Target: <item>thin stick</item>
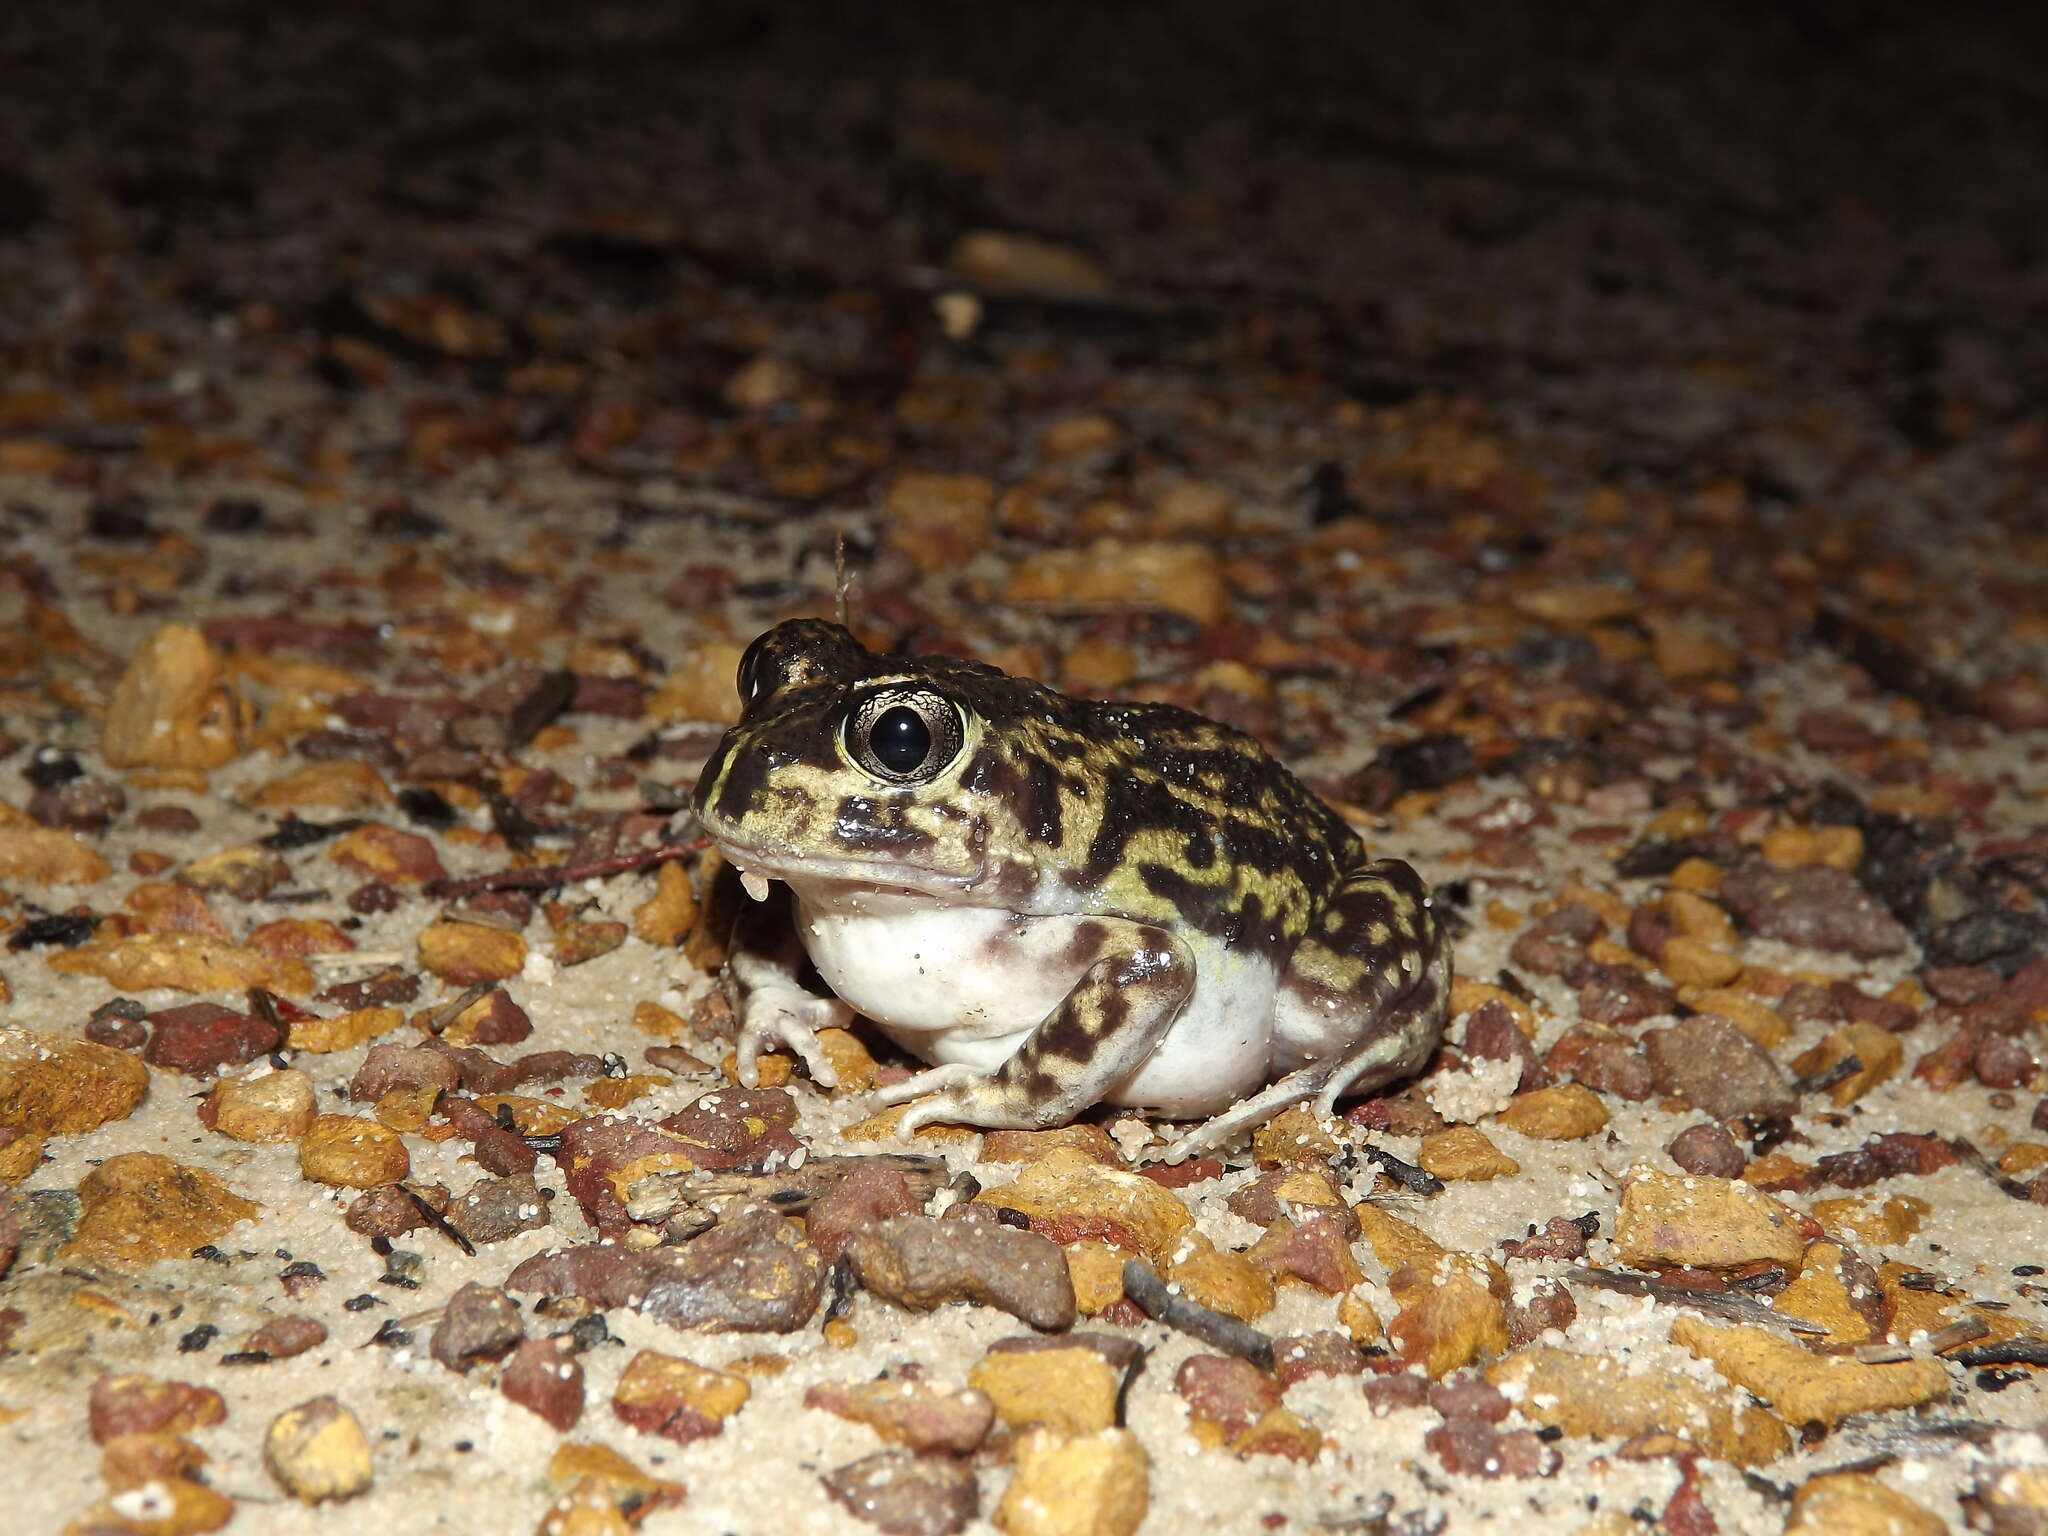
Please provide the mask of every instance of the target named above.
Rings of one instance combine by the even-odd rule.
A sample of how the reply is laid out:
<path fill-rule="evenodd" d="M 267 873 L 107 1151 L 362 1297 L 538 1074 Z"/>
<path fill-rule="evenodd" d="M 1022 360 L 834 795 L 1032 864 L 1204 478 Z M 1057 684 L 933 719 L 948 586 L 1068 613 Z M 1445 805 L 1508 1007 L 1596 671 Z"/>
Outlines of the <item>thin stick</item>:
<path fill-rule="evenodd" d="M 1646 1275 L 1588 1267 L 1576 1266 L 1565 1271 L 1564 1278 L 1571 1282 L 1589 1285 L 1627 1295 L 1648 1297 L 1657 1302 L 1695 1309 L 1735 1321 L 1763 1327 L 1784 1329 L 1803 1334 L 1821 1334 L 1827 1331 L 1823 1326 L 1778 1312 L 1746 1296 L 1725 1292 L 1705 1292 L 1664 1282 Z"/>
<path fill-rule="evenodd" d="M 835 614 L 837 623 L 843 628 L 848 625 L 848 592 L 850 584 L 845 555 L 845 538 L 843 530 L 835 533 L 834 555 L 835 585 Z"/>
<path fill-rule="evenodd" d="M 1186 1333 L 1225 1352 L 1246 1359 L 1263 1370 L 1270 1370 L 1274 1362 L 1272 1337 L 1236 1319 L 1206 1307 L 1168 1288 L 1147 1264 L 1135 1259 L 1126 1261 L 1123 1272 L 1123 1285 L 1126 1296 L 1156 1321 Z"/>
<path fill-rule="evenodd" d="M 508 870 L 462 879 L 431 882 L 425 888 L 426 894 L 437 899 L 459 897 L 480 892 L 510 889 L 544 889 L 651 867 L 705 850 L 709 845 L 708 839 L 698 838 L 679 843 L 665 844 L 652 849 L 574 864 L 544 866 L 521 870 Z"/>

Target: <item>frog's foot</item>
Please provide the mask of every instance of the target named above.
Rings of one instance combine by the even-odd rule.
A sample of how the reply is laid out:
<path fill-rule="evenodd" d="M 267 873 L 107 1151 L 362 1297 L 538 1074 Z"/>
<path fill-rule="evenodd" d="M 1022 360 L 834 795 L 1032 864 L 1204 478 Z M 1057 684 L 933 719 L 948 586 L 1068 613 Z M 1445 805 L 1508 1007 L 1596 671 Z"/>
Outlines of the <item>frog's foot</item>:
<path fill-rule="evenodd" d="M 1224 1145 L 1243 1132 L 1254 1129 L 1284 1109 L 1318 1096 L 1322 1078 L 1328 1075 L 1331 1063 L 1311 1063 L 1188 1131 L 1162 1149 L 1142 1149 L 1145 1162 L 1177 1163 Z M 1328 1114 L 1328 1110 L 1318 1105 L 1319 1113 Z"/>
<path fill-rule="evenodd" d="M 973 1067 L 957 1063 L 927 1069 L 900 1082 L 873 1090 L 869 1096 L 869 1102 L 882 1107 L 889 1107 L 926 1096 L 938 1094 L 978 1074 Z"/>
<path fill-rule="evenodd" d="M 846 1026 L 854 1011 L 838 998 L 820 997 L 794 984 L 777 979 L 754 982 L 744 998 L 742 1023 L 736 1040 L 736 1075 L 741 1085 L 750 1089 L 759 1085 L 758 1060 L 766 1052 L 787 1048 L 803 1062 L 813 1081 L 823 1088 L 838 1087 L 838 1076 L 815 1041 L 818 1029 Z"/>
<path fill-rule="evenodd" d="M 897 1124 L 897 1133 L 906 1137 L 927 1124 L 959 1124 L 981 1129 L 1035 1129 L 1044 1126 L 1044 1108 L 1005 1090 L 998 1077 L 963 1064 L 953 1064 L 934 1068 L 873 1093 L 870 1101 L 886 1107 L 910 1102 Z"/>

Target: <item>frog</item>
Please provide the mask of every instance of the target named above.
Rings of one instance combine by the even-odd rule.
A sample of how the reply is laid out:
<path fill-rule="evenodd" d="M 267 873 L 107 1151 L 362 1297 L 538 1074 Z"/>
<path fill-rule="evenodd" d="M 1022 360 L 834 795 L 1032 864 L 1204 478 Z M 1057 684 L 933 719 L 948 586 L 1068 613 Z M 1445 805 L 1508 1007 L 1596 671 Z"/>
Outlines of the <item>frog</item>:
<path fill-rule="evenodd" d="M 764 1053 L 787 1048 L 822 1088 L 839 1086 L 817 1033 L 863 1016 L 927 1069 L 872 1093 L 877 1106 L 906 1105 L 895 1128 L 906 1137 L 928 1124 L 1038 1131 L 1068 1124 L 1098 1104 L 1192 1125 L 1156 1154 L 1173 1162 L 1219 1147 L 1286 1108 L 1308 1102 L 1319 1113 L 1418 1072 L 1440 1042 L 1451 996 L 1451 946 L 1429 887 L 1406 861 L 1370 857 L 1354 828 L 1247 734 L 1172 703 L 1081 699 L 970 658 L 871 651 L 843 624 L 795 617 L 765 630 L 745 649 L 737 673 L 742 712 L 710 753 L 692 796 L 701 831 L 746 887 L 725 973 L 737 1020 L 736 1077 L 753 1088 Z M 831 995 L 810 988 L 806 962 Z"/>

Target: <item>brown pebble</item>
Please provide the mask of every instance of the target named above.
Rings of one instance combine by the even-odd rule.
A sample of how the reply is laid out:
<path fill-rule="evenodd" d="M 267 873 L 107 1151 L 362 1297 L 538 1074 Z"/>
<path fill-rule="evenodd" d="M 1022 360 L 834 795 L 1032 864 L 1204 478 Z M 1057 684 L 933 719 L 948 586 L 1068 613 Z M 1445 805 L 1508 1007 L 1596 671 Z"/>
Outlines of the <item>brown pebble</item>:
<path fill-rule="evenodd" d="M 462 1286 L 448 1301 L 431 1337 L 430 1354 L 448 1369 L 461 1373 L 476 1365 L 504 1357 L 525 1338 L 525 1326 L 519 1307 L 503 1290 L 471 1281 Z"/>
<path fill-rule="evenodd" d="M 1511 1407 L 1508 1400 L 1497 1388 L 1479 1377 L 1463 1374 L 1430 1384 L 1428 1397 L 1429 1405 L 1446 1418 L 1475 1418 L 1498 1424 L 1507 1417 Z"/>
<path fill-rule="evenodd" d="M 1002 1225 L 992 1210 L 967 1208 L 949 1220 L 912 1215 L 893 1217 L 854 1236 L 844 1255 L 860 1282 L 876 1294 L 914 1310 L 929 1310 L 951 1301 L 970 1300 L 1006 1311 L 1035 1327 L 1055 1331 L 1071 1327 L 1077 1314 L 1071 1278 L 1062 1250 L 1048 1238 Z"/>
<path fill-rule="evenodd" d="M 1398 1370 L 1368 1378 L 1362 1388 L 1364 1398 L 1376 1413 L 1383 1414 L 1399 1409 L 1420 1408 L 1427 1404 L 1430 1383 L 1428 1378 L 1417 1370 Z"/>
<path fill-rule="evenodd" d="M 1364 1368 L 1364 1356 L 1357 1344 L 1343 1333 L 1326 1330 L 1308 1334 L 1281 1338 L 1274 1341 L 1274 1374 L 1282 1389 L 1313 1375 L 1347 1376 L 1360 1374 Z"/>
<path fill-rule="evenodd" d="M 318 1346 L 326 1341 L 328 1334 L 326 1326 L 318 1320 L 309 1316 L 295 1314 L 273 1319 L 244 1338 L 241 1348 L 246 1352 L 264 1355 L 274 1360 L 292 1358 Z"/>
<path fill-rule="evenodd" d="M 1577 1260 L 1585 1256 L 1588 1237 L 1585 1227 L 1571 1217 L 1550 1217 L 1540 1232 L 1534 1231 L 1525 1238 L 1504 1240 L 1501 1245 L 1504 1257 L 1511 1259 L 1538 1260 Z"/>
<path fill-rule="evenodd" d="M 964 1454 L 977 1450 L 994 1424 L 994 1407 L 987 1395 L 972 1389 L 952 1391 L 925 1382 L 896 1378 L 868 1382 L 816 1384 L 807 1390 L 803 1404 L 869 1426 L 885 1441 L 919 1453 L 940 1451 Z"/>
<path fill-rule="evenodd" d="M 1730 1179 L 1739 1176 L 1748 1161 L 1746 1155 L 1728 1131 L 1718 1123 L 1702 1122 L 1680 1132 L 1668 1146 L 1667 1151 L 1675 1164 L 1687 1173 Z"/>
<path fill-rule="evenodd" d="M 483 1245 L 504 1241 L 520 1233 L 546 1227 L 550 1224 L 549 1201 L 529 1173 L 506 1177 L 481 1179 L 453 1201 L 445 1214 L 450 1225 L 474 1244 Z"/>
<path fill-rule="evenodd" d="M 15 1129 L 36 1140 L 53 1135 L 79 1135 L 130 1114 L 144 1097 L 150 1076 L 141 1062 L 119 1050 L 66 1035 L 11 1028 L 0 1032 L 0 1128 Z"/>
<path fill-rule="evenodd" d="M 344 1217 L 344 1225 L 350 1230 L 369 1237 L 398 1237 L 429 1224 L 405 1189 L 393 1184 L 367 1190 L 351 1203 Z M 439 1208 L 448 1205 L 446 1191 L 440 1190 Z M 430 1198 L 437 1188 L 419 1191 Z"/>
<path fill-rule="evenodd" d="M 183 836 L 199 832 L 201 825 L 198 816 L 187 807 L 175 805 L 158 805 L 144 808 L 135 816 L 135 825 L 141 830 L 161 836 Z"/>
<path fill-rule="evenodd" d="M 1511 1349 L 1519 1349 L 1535 1341 L 1549 1330 L 1564 1331 L 1576 1321 L 1578 1314 L 1575 1300 L 1569 1288 L 1560 1281 L 1544 1280 L 1533 1285 L 1527 1302 L 1511 1302 L 1506 1306 L 1508 1341 Z"/>
<path fill-rule="evenodd" d="M 1816 863 L 1787 869 L 1758 859 L 1728 872 L 1721 886 L 1720 900 L 1749 930 L 1764 938 L 1870 959 L 1897 953 L 1910 942 L 1906 931 L 1846 871 Z"/>
<path fill-rule="evenodd" d="M 613 1397 L 614 1414 L 622 1422 L 645 1433 L 657 1434 L 683 1444 L 723 1433 L 724 1421 L 742 1408 L 752 1393 L 745 1378 L 704 1367 L 684 1358 L 643 1349 L 629 1360 Z"/>
<path fill-rule="evenodd" d="M 680 1245 L 636 1252 L 616 1243 L 591 1243 L 531 1258 L 516 1266 L 504 1284 L 509 1291 L 579 1297 L 601 1308 L 630 1305 L 650 1317 L 680 1329 L 791 1332 L 809 1322 L 822 1299 L 826 1265 L 790 1224 L 771 1210 L 756 1205 Z"/>
<path fill-rule="evenodd" d="M 1562 1459 L 1557 1451 L 1526 1429 L 1502 1433 L 1484 1419 L 1456 1418 L 1429 1430 L 1423 1439 L 1426 1447 L 1450 1473 L 1491 1479 L 1553 1476 Z"/>
<path fill-rule="evenodd" d="M 83 777 L 37 790 L 27 801 L 26 812 L 34 821 L 47 828 L 94 834 L 103 832 L 126 807 L 126 794 L 117 783 L 90 777 Z"/>
<path fill-rule="evenodd" d="M 1551 1047 L 1545 1058 L 1547 1068 L 1554 1076 L 1567 1077 L 1594 1090 L 1637 1103 L 1650 1097 L 1655 1090 L 1654 1076 L 1647 1058 L 1617 1031 L 1598 1025 L 1582 1025 L 1566 1032 Z"/>
<path fill-rule="evenodd" d="M 282 1144 L 298 1141 L 316 1118 L 314 1083 L 303 1071 L 264 1071 L 260 1076 L 226 1078 L 218 1081 L 199 1111 L 202 1124 L 236 1141 L 258 1144 Z"/>
<path fill-rule="evenodd" d="M 916 1455 L 900 1450 L 882 1450 L 823 1475 L 820 1479 L 830 1496 L 857 1518 L 891 1536 L 950 1536 L 963 1529 L 978 1511 L 978 1486 L 973 1472 L 965 1463 L 943 1458 Z"/>
<path fill-rule="evenodd" d="M 80 1182 L 78 1191 L 84 1208 L 72 1239 L 61 1251 L 68 1257 L 128 1266 L 189 1257 L 194 1249 L 220 1240 L 238 1223 L 259 1216 L 261 1207 L 236 1195 L 212 1174 L 154 1153 L 131 1152 L 109 1158 Z"/>
<path fill-rule="evenodd" d="M 1197 1354 L 1184 1361 L 1175 1376 L 1175 1389 L 1188 1407 L 1191 1419 L 1213 1425 L 1219 1433 L 1218 1443 L 1248 1429 L 1281 1403 L 1282 1388 L 1275 1380 L 1249 1361 L 1237 1357 Z"/>
<path fill-rule="evenodd" d="M 258 1017 L 205 1002 L 196 1002 L 148 1014 L 152 1035 L 143 1057 L 152 1065 L 193 1076 L 210 1077 L 226 1066 L 242 1064 L 277 1048 L 281 1040 L 277 1027 Z"/>
<path fill-rule="evenodd" d="M 836 1261 L 856 1234 L 892 1217 L 919 1213 L 921 1205 L 900 1170 L 879 1159 L 860 1159 L 812 1206 L 806 1217 L 808 1240 L 827 1261 Z"/>
<path fill-rule="evenodd" d="M 582 1368 L 566 1338 L 526 1339 L 516 1347 L 499 1377 L 500 1390 L 510 1400 L 531 1411 L 559 1432 L 565 1433 L 577 1424 L 585 1407 L 585 1386 Z"/>
<path fill-rule="evenodd" d="M 223 1422 L 227 1414 L 224 1399 L 215 1390 L 180 1381 L 168 1381 L 137 1373 L 120 1374 L 108 1373 L 96 1378 L 88 1395 L 88 1426 L 94 1442 L 101 1445 L 118 1436 L 149 1433 L 181 1434 Z"/>
<path fill-rule="evenodd" d="M 1693 1107 L 1715 1119 L 1724 1120 L 1741 1115 L 1773 1115 L 1794 1113 L 1798 1104 L 1779 1065 L 1734 1024 L 1714 1014 L 1696 1014 L 1666 1029 L 1649 1031 L 1642 1039 L 1659 1091 L 1686 1099 Z"/>

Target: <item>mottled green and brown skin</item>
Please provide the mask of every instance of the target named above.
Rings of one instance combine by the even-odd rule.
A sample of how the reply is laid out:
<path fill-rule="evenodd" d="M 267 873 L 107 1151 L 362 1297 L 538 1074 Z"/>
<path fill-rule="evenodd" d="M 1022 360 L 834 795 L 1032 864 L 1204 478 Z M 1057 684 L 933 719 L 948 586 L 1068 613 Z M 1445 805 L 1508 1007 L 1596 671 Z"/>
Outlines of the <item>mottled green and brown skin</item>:
<path fill-rule="evenodd" d="M 706 765 L 695 799 L 707 833 L 739 868 L 789 885 L 801 940 L 834 990 L 918 1054 L 943 1065 L 892 1096 L 941 1090 L 906 1116 L 994 1127 L 1058 1125 L 1101 1099 L 1214 1118 L 1173 1147 L 1177 1156 L 1213 1143 L 1293 1102 L 1365 1091 L 1419 1068 L 1439 1039 L 1449 996 L 1448 947 L 1420 878 L 1401 861 L 1370 861 L 1352 829 L 1244 734 L 1169 705 L 1084 702 L 965 659 L 871 654 L 840 626 L 799 619 L 763 634 L 741 664 L 744 713 Z M 747 1072 L 764 1044 L 789 1043 L 818 1065 L 809 1034 L 844 1012 L 794 988 L 795 950 L 753 921 L 743 929 L 733 971 L 744 994 L 741 1058 Z M 891 730 L 932 738 L 925 758 L 903 776 L 860 754 Z"/>

